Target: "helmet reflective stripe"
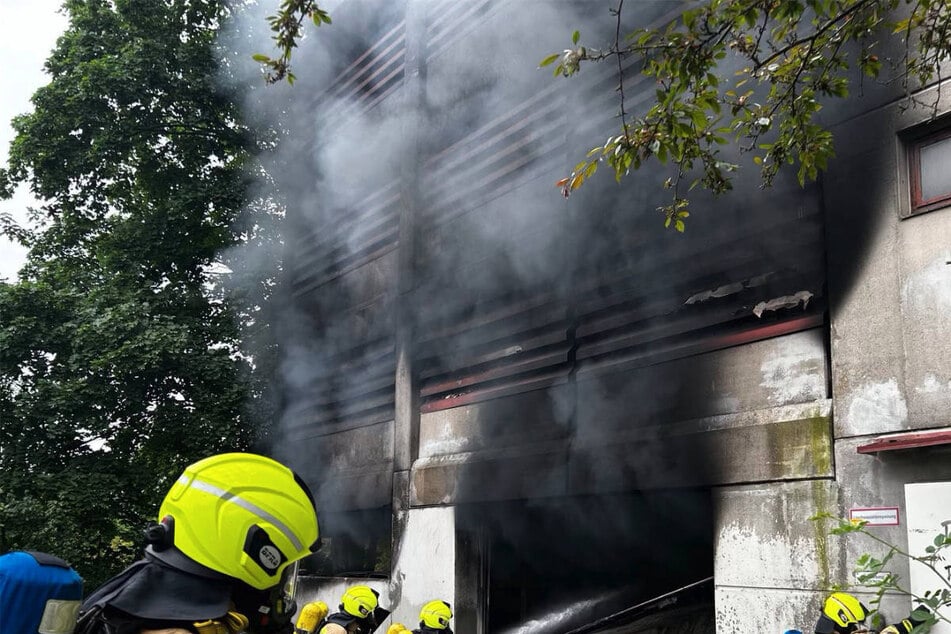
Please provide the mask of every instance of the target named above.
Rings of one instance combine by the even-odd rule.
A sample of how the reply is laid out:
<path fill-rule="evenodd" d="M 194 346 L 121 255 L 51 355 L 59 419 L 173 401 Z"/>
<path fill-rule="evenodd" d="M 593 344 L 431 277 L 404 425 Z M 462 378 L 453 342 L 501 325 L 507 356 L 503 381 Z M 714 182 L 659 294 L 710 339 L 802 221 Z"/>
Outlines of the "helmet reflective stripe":
<path fill-rule="evenodd" d="M 51 599 L 46 602 L 45 608 L 37 632 L 41 634 L 72 634 L 76 626 L 78 613 L 82 602 L 78 600 L 63 600 Z"/>
<path fill-rule="evenodd" d="M 208 483 L 193 479 L 189 482 L 189 478 L 185 474 L 179 478 L 179 483 L 213 495 L 227 502 L 231 502 L 243 508 L 252 514 L 278 528 L 297 550 L 305 549 L 299 538 L 282 522 L 271 514 L 252 503 L 234 494 Z"/>

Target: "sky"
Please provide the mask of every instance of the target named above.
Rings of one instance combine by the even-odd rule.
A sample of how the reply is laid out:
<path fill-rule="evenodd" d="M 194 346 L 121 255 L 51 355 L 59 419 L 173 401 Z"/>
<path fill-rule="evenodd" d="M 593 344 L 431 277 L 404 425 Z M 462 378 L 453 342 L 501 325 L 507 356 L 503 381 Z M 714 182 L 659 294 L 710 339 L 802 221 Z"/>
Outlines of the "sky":
<path fill-rule="evenodd" d="M 5 164 L 13 134 L 10 122 L 13 117 L 33 109 L 29 99 L 36 89 L 47 83 L 48 78 L 43 71 L 43 64 L 66 25 L 65 16 L 57 12 L 63 0 L 0 0 L 0 58 L 6 60 L 2 74 L 3 89 L 0 93 L 0 159 Z M 15 280 L 17 271 L 24 262 L 25 252 L 20 246 L 0 237 L 0 279 Z M 21 187 L 12 200 L 0 200 L 0 212 L 10 213 L 21 223 L 26 221 L 26 209 L 36 203 L 27 188 Z"/>

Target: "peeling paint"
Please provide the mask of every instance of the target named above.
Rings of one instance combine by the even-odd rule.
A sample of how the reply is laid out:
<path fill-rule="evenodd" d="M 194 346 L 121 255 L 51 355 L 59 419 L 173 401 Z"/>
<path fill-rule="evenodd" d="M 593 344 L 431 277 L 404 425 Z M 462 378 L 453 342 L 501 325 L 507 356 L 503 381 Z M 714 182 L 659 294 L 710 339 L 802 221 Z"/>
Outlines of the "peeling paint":
<path fill-rule="evenodd" d="M 765 311 L 774 311 L 787 308 L 794 308 L 798 306 L 801 301 L 803 310 L 807 308 L 809 301 L 815 296 L 811 291 L 803 290 L 792 295 L 779 297 L 766 301 L 759 302 L 752 310 L 753 314 L 760 318 Z"/>
<path fill-rule="evenodd" d="M 873 432 L 883 429 L 899 429 L 905 424 L 908 415 L 906 402 L 899 387 L 897 380 L 891 379 L 887 381 L 876 383 L 867 383 L 853 391 L 852 397 L 847 409 L 850 426 L 858 432 L 865 430 Z"/>
<path fill-rule="evenodd" d="M 715 289 L 702 291 L 691 296 L 685 301 L 685 305 L 690 305 L 711 299 L 724 297 L 741 292 L 746 289 L 761 286 L 775 273 L 770 272 L 766 274 L 750 278 L 742 281 L 720 286 Z"/>

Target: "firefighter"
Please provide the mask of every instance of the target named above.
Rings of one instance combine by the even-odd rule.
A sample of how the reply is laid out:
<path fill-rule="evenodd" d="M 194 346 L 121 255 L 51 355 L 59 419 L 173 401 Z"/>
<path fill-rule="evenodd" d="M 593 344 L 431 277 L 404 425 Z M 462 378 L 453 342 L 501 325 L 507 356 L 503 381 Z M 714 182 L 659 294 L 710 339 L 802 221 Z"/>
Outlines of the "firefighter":
<path fill-rule="evenodd" d="M 863 625 L 869 610 L 855 597 L 847 593 L 837 592 L 829 596 L 824 603 L 823 612 L 817 622 L 815 629 L 815 634 L 846 634 L 857 632 L 867 631 Z"/>
<path fill-rule="evenodd" d="M 425 604 L 421 610 L 419 628 L 412 631 L 412 634 L 452 634 L 450 623 L 453 615 L 450 604 L 446 601 L 436 599 Z M 395 623 L 388 629 L 387 634 L 411 634 L 405 626 L 399 623 Z"/>
<path fill-rule="evenodd" d="M 450 604 L 442 600 L 434 600 L 424 605 L 420 613 L 420 620 L 419 629 L 414 630 L 414 634 L 421 634 L 438 633 L 453 634 L 450 625 L 450 621 L 453 615 Z"/>
<path fill-rule="evenodd" d="M 20 634 L 29 633 L 70 634 L 75 627 L 82 596 L 82 579 L 65 561 L 48 554 L 32 551 L 14 551 L 0 556 L 0 634 Z"/>
<path fill-rule="evenodd" d="M 897 623 L 891 624 L 882 629 L 879 634 L 910 634 L 916 626 L 920 625 L 931 618 L 930 610 L 924 606 L 918 606 L 908 617 Z"/>
<path fill-rule="evenodd" d="M 318 530 L 315 506 L 307 487 L 293 471 L 270 458 L 248 453 L 229 453 L 210 457 L 188 466 L 165 497 L 158 514 L 159 522 L 148 527 L 145 556 L 91 594 L 82 605 L 77 634 L 218 634 L 293 632 L 290 620 L 296 608 L 284 591 L 285 575 L 292 563 L 317 550 Z"/>
<path fill-rule="evenodd" d="M 379 607 L 379 593 L 368 586 L 358 585 L 350 588 L 342 595 L 339 606 L 339 611 L 329 616 L 318 630 L 318 634 L 369 634 L 375 632 L 383 618 L 390 613 Z"/>

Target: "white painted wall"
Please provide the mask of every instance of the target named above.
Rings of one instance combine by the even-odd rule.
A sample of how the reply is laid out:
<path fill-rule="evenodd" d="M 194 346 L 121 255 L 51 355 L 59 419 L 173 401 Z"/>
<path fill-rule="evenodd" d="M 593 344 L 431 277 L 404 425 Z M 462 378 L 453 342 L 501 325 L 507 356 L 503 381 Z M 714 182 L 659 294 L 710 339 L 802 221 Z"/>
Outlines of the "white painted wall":
<path fill-rule="evenodd" d="M 943 531 L 942 522 L 951 522 L 951 481 L 905 484 L 906 521 L 909 552 L 913 555 L 924 555 L 927 547 L 933 544 L 934 537 Z M 945 576 L 943 581 L 930 569 L 922 563 L 914 562 L 910 565 L 910 585 L 913 593 L 920 596 L 929 590 L 933 591 L 947 588 L 946 583 L 951 582 L 951 561 L 940 561 L 936 563 L 937 570 Z M 951 623 L 939 623 L 931 629 L 932 634 L 951 634 Z M 945 618 L 951 618 L 951 610 L 946 609 L 941 612 Z"/>
<path fill-rule="evenodd" d="M 411 629 L 418 624 L 420 610 L 424 604 L 434 599 L 441 599 L 455 605 L 455 568 L 456 564 L 455 537 L 455 509 L 451 507 L 412 508 L 408 512 L 407 522 L 393 574 L 393 583 L 401 586 L 401 598 L 392 615 L 392 621 L 402 623 Z"/>

